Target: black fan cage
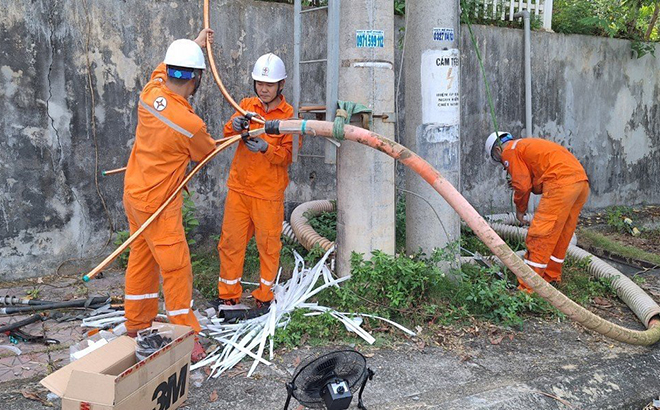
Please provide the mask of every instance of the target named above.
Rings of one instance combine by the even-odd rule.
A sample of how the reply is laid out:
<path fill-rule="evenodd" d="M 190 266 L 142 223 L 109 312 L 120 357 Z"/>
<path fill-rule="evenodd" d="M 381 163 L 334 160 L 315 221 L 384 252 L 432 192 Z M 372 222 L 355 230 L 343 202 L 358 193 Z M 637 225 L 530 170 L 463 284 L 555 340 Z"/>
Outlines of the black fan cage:
<path fill-rule="evenodd" d="M 327 383 L 336 378 L 345 380 L 353 393 L 359 388 L 367 373 L 366 360 L 364 356 L 355 350 L 341 350 L 322 355 L 318 357 L 310 357 L 304 360 L 297 368 L 292 383 L 294 387 L 293 395 L 301 404 L 310 408 L 325 408 L 325 404 L 320 392 Z"/>

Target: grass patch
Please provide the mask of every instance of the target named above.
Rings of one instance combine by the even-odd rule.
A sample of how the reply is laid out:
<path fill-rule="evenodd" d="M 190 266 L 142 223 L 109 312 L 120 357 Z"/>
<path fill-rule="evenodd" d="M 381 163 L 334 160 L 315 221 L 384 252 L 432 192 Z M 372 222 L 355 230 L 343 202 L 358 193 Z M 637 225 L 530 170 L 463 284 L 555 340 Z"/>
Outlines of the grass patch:
<path fill-rule="evenodd" d="M 660 255 L 647 252 L 640 249 L 625 245 L 615 241 L 595 231 L 586 229 L 580 229 L 579 234 L 580 242 L 585 244 L 588 247 L 602 249 L 615 255 L 628 259 L 645 261 L 656 265 L 660 265 Z"/>

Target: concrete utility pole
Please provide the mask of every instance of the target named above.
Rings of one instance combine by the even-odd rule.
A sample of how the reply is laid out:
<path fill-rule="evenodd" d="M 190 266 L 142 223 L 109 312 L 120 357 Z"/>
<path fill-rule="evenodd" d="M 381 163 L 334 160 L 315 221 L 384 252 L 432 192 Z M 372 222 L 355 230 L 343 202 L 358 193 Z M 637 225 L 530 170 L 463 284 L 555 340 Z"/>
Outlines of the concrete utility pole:
<path fill-rule="evenodd" d="M 337 194 L 338 198 L 337 235 L 337 272 L 341 277 L 350 273 L 350 256 L 352 251 L 363 253 L 368 258 L 373 250 L 380 250 L 393 255 L 395 248 L 395 168 L 393 159 L 377 151 L 353 142 L 345 141 L 339 150 L 337 161 Z M 394 47 L 393 0 L 352 0 L 341 2 L 339 46 L 341 51 L 339 77 L 338 99 L 362 103 L 373 110 L 372 130 L 385 136 L 393 137 L 394 85 Z M 388 119 L 383 119 L 383 114 L 388 115 Z"/>
<path fill-rule="evenodd" d="M 406 45 L 404 66 L 405 70 L 405 104 L 406 110 L 405 145 L 420 155 L 439 171 L 451 183 L 459 189 L 460 177 L 460 61 L 459 44 L 460 14 L 458 0 L 417 0 L 406 2 Z M 408 192 L 406 198 L 406 244 L 408 252 L 416 252 L 421 248 L 428 256 L 434 248 L 440 248 L 460 238 L 460 219 L 453 209 L 425 182 L 413 172 L 406 171 L 406 189 L 420 195 L 431 204 Z M 437 212 L 442 221 L 442 226 L 433 210 Z"/>

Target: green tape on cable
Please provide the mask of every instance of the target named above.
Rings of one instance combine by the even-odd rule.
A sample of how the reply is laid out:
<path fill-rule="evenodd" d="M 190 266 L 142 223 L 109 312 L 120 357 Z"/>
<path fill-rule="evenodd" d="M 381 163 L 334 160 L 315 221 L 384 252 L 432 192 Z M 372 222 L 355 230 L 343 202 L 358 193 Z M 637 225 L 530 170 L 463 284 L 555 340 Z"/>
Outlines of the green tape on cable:
<path fill-rule="evenodd" d="M 370 113 L 373 111 L 362 104 L 348 101 L 337 101 L 338 107 L 333 126 L 333 138 L 338 141 L 342 141 L 345 139 L 344 134 L 344 125 L 349 123 L 354 114 L 366 113 Z"/>

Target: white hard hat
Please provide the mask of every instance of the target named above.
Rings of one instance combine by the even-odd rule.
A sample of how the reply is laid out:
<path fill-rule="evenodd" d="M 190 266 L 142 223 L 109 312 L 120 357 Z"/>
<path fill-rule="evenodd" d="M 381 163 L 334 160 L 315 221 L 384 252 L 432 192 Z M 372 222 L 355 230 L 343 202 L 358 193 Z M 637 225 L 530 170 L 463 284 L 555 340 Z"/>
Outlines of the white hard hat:
<path fill-rule="evenodd" d="M 286 71 L 283 61 L 276 55 L 271 53 L 260 56 L 254 66 L 252 73 L 252 78 L 256 81 L 271 83 L 275 83 L 287 78 Z"/>
<path fill-rule="evenodd" d="M 495 160 L 492 156 L 492 150 L 498 139 L 498 137 L 501 138 L 507 135 L 511 135 L 510 133 L 506 132 L 501 132 L 497 133 L 493 132 L 488 137 L 485 143 L 485 157 L 487 161 L 488 159 Z"/>
<path fill-rule="evenodd" d="M 194 69 L 206 69 L 204 54 L 200 46 L 192 40 L 186 39 L 178 39 L 171 44 L 167 50 L 164 62 L 167 65 L 175 66 Z"/>

